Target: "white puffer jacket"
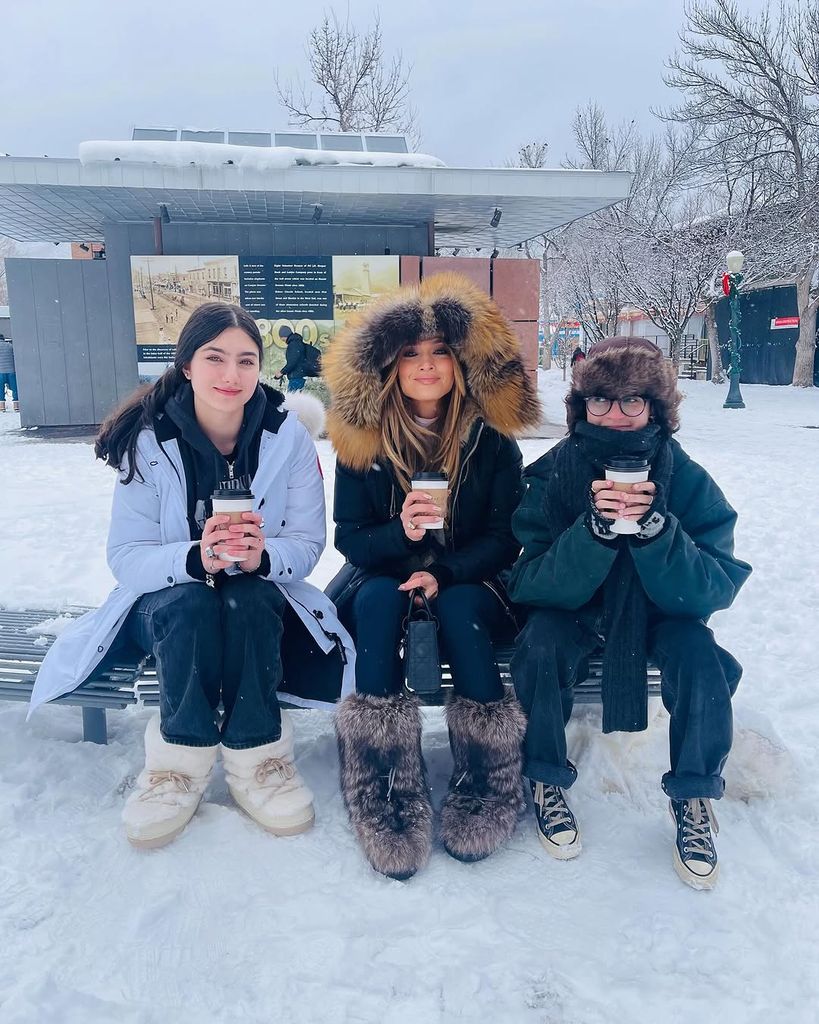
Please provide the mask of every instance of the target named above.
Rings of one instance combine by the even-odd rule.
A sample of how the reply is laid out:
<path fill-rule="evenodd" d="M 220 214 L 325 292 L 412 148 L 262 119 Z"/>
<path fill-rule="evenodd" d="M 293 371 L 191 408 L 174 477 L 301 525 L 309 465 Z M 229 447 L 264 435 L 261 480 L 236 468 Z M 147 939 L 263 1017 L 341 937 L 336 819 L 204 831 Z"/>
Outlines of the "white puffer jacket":
<path fill-rule="evenodd" d="M 152 430 L 143 430 L 138 439 L 137 454 L 143 481 L 136 477 L 126 486 L 119 479 L 115 487 L 107 549 L 109 565 L 118 584 L 101 607 L 81 617 L 57 638 L 42 664 L 34 686 L 29 711 L 76 688 L 102 660 L 116 638 L 136 600 L 143 594 L 178 585 L 205 586 L 186 573 L 186 560 L 192 543 L 188 526 L 183 462 L 176 440 L 167 441 L 160 447 Z M 313 441 L 295 413 L 291 410 L 276 433 L 263 430 L 259 453 L 258 468 L 251 485 L 257 511 L 261 510 L 265 521 L 266 546 L 271 568 L 267 578 L 277 585 L 322 651 L 329 652 L 341 642 L 346 660 L 340 692 L 331 697 L 343 696 L 354 689 L 355 652 L 351 638 L 339 621 L 333 603 L 318 589 L 304 580 L 317 564 L 326 542 L 325 508 L 323 482 Z M 304 705 L 327 704 L 304 692 L 289 694 L 285 680 L 279 696 Z M 224 571 L 241 572 L 237 565 Z"/>

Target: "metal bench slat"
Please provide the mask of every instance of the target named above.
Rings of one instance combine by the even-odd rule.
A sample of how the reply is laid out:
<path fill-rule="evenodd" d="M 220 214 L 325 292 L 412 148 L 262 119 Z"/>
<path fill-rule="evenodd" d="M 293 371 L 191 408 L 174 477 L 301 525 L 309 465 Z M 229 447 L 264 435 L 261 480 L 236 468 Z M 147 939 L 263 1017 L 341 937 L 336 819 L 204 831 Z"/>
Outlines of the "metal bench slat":
<path fill-rule="evenodd" d="M 55 699 L 54 703 L 84 707 L 93 715 L 138 704 L 150 708 L 159 707 L 159 687 L 154 658 L 133 649 L 124 649 L 107 658 L 100 669 L 88 680 L 74 691 Z M 56 637 L 49 633 L 39 633 L 37 627 L 49 620 L 62 616 L 74 617 L 90 609 L 77 608 L 61 612 L 38 611 L 16 612 L 0 609 L 0 700 L 29 701 L 41 662 Z M 600 658 L 590 658 L 587 678 L 574 686 L 574 703 L 599 703 L 601 698 L 602 664 Z M 495 646 L 496 661 L 507 691 L 511 689 L 509 662 L 514 654 L 514 644 L 504 640 Z M 428 706 L 442 705 L 453 689 L 449 664 L 442 663 L 443 685 L 438 693 L 421 699 Z M 660 694 L 660 672 L 651 664 L 648 669 L 648 690 L 650 697 Z M 101 728 L 85 732 L 85 737 L 105 742 L 104 719 Z"/>

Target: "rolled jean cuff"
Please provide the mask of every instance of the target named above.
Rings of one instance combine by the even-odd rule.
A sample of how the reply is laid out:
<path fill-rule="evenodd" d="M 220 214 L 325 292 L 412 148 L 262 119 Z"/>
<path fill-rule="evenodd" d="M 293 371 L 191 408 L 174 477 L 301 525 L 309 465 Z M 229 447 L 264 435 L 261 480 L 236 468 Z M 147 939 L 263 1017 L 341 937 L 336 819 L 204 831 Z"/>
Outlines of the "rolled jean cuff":
<path fill-rule="evenodd" d="M 531 759 L 525 759 L 523 769 L 523 775 L 530 780 L 548 785 L 558 786 L 562 789 L 569 789 L 577 779 L 577 771 L 571 761 L 562 766 Z"/>
<path fill-rule="evenodd" d="M 160 726 L 160 734 L 165 742 L 172 745 L 178 745 L 187 747 L 206 748 L 212 748 L 219 745 L 218 730 L 216 730 L 216 738 L 212 741 L 196 740 L 189 737 L 179 738 L 170 736 L 165 733 Z"/>
<path fill-rule="evenodd" d="M 272 735 L 266 738 L 255 739 L 238 743 L 221 741 L 222 746 L 232 750 L 241 750 L 250 749 L 263 746 L 272 743 L 276 742 L 281 739 L 281 727 L 275 736 Z"/>
<path fill-rule="evenodd" d="M 699 798 L 710 799 L 719 799 L 724 795 L 725 783 L 722 776 L 708 776 L 686 775 L 676 776 L 667 771 L 662 778 L 662 789 L 673 800 L 683 800 Z"/>

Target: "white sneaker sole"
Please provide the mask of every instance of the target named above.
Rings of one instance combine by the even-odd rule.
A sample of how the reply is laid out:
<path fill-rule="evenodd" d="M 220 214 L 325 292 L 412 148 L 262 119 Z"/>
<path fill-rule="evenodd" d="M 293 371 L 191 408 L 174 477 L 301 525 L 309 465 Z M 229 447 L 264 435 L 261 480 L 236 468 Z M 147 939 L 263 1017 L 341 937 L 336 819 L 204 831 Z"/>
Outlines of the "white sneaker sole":
<path fill-rule="evenodd" d="M 564 846 L 552 843 L 537 829 L 537 834 L 542 846 L 555 859 L 563 861 L 574 859 L 582 852 L 582 847 L 579 829 L 575 841 Z"/>
<path fill-rule="evenodd" d="M 673 850 L 673 858 L 675 870 L 681 880 L 690 887 L 696 890 L 703 891 L 711 890 L 715 887 L 719 874 L 719 863 L 716 864 L 714 869 L 708 876 L 700 876 L 686 867 L 679 854 L 675 843 Z"/>

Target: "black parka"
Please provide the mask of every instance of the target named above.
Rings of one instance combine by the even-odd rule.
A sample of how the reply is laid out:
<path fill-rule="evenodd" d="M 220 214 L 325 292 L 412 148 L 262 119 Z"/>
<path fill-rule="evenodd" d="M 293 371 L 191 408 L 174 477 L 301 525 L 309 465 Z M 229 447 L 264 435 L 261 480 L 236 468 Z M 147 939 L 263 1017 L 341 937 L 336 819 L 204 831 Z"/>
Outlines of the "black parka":
<path fill-rule="evenodd" d="M 522 493 L 522 458 L 517 442 L 498 433 L 478 418 L 463 444 L 463 455 L 458 479 L 451 484 L 446 550 L 436 555 L 434 562 L 423 567 L 443 586 L 458 583 L 490 583 L 502 599 L 505 593 L 500 577 L 513 563 L 521 549 L 512 532 L 511 518 Z M 399 515 L 405 497 L 389 463 L 379 461 L 363 473 L 337 462 L 334 501 L 335 545 L 349 563 L 327 591 L 343 616 L 344 608 L 362 582 L 378 574 L 408 578 L 407 562 L 428 552 L 433 542 L 428 536 L 415 543 L 406 537 Z"/>

